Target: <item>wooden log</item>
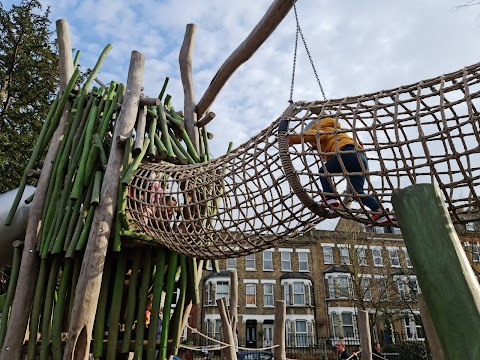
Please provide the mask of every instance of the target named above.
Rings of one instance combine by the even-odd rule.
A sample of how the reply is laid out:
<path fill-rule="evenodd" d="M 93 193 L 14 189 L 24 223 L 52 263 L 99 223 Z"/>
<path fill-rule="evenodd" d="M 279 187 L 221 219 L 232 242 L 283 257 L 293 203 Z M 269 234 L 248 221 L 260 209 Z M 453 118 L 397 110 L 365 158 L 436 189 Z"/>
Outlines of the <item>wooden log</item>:
<path fill-rule="evenodd" d="M 0 355 L 0 360 L 18 360 L 21 356 L 23 340 L 33 299 L 39 264 L 39 259 L 35 252 L 38 226 L 41 222 L 45 197 L 53 168 L 54 161 L 64 135 L 64 131 L 68 119 L 71 102 L 69 99 L 54 133 L 46 156 L 45 161 L 37 186 L 36 195 L 33 200 L 29 212 L 29 218 L 27 226 L 17 288 L 9 319 L 9 324 Z M 70 42 L 70 36 L 67 22 L 59 19 L 56 24 L 59 42 L 60 80 L 60 91 L 66 91 L 66 85 L 74 72 L 71 48 L 67 47 Z"/>
<path fill-rule="evenodd" d="M 216 300 L 217 305 L 218 307 L 221 320 L 223 337 L 223 341 L 228 344 L 230 344 L 230 346 L 226 348 L 222 349 L 222 354 L 224 354 L 226 360 L 237 360 L 234 337 L 226 306 L 225 298 L 221 298 Z"/>
<path fill-rule="evenodd" d="M 95 314 L 99 295 L 103 269 L 109 238 L 111 232 L 118 192 L 120 171 L 123 160 L 123 147 L 116 142 L 120 135 L 131 137 L 137 113 L 143 77 L 144 65 L 144 56 L 133 50 L 131 58 L 127 83 L 127 90 L 123 102 L 123 106 L 116 123 L 112 146 L 102 188 L 100 203 L 94 217 L 93 225 L 90 234 L 85 253 L 81 271 L 75 293 L 75 301 L 72 312 L 68 337 L 65 348 L 64 360 L 87 360 L 89 351 Z"/>
<path fill-rule="evenodd" d="M 480 359 L 480 327 L 475 325 L 480 323 L 480 286 L 453 226 L 439 189 L 431 184 L 416 184 L 394 193 L 392 197 L 392 202 L 416 275 L 446 358 L 451 359 L 458 358 L 460 348 L 464 359 Z"/>
<path fill-rule="evenodd" d="M 136 128 L 136 133 L 134 146 L 133 153 L 134 156 L 137 156 L 142 150 L 145 137 L 146 120 L 147 112 L 147 107 L 145 106 L 140 106 L 137 117 Z"/>
<path fill-rule="evenodd" d="M 238 308 L 238 274 L 237 270 L 231 270 L 230 275 L 230 287 L 231 291 L 230 302 L 230 315 L 231 327 L 236 341 L 238 340 L 237 337 Z"/>
<path fill-rule="evenodd" d="M 162 101 L 158 98 L 151 98 L 143 96 L 141 96 L 140 99 L 140 106 L 158 106 L 161 102 Z"/>
<path fill-rule="evenodd" d="M 248 36 L 239 46 L 227 59 L 222 65 L 214 77 L 203 96 L 197 104 L 196 114 L 199 118 L 207 111 L 226 82 L 239 66 L 248 60 L 274 31 L 288 13 L 293 6 L 294 1 L 290 0 L 275 0 L 260 21 Z"/>
<path fill-rule="evenodd" d="M 193 23 L 186 26 L 186 31 L 181 49 L 179 55 L 179 61 L 181 76 L 184 92 L 184 115 L 186 130 L 190 138 L 192 143 L 197 151 L 199 147 L 199 137 L 198 128 L 195 126 L 197 119 L 194 86 L 192 74 L 192 64 L 193 48 L 196 32 L 196 27 Z"/>
<path fill-rule="evenodd" d="M 206 125 L 215 118 L 216 114 L 214 112 L 210 111 L 209 111 L 197 122 L 196 126 L 199 128 L 200 128 Z"/>
<path fill-rule="evenodd" d="M 359 332 L 360 340 L 360 347 L 362 350 L 362 359 L 367 360 L 372 360 L 372 348 L 370 331 L 369 320 L 368 312 L 364 310 L 359 310 L 357 313 L 357 323 Z"/>
<path fill-rule="evenodd" d="M 417 305 L 419 309 L 421 315 L 423 328 L 425 329 L 426 334 L 429 346 L 435 360 L 442 360 L 446 359 L 444 355 L 443 350 L 436 331 L 431 317 L 429 311 L 427 307 L 422 293 L 418 293 L 416 296 Z"/>
<path fill-rule="evenodd" d="M 285 327 L 286 315 L 286 305 L 284 300 L 275 300 L 275 313 L 274 326 L 275 330 L 274 335 L 274 346 L 276 346 L 274 349 L 274 358 L 277 360 L 286 360 L 285 341 L 285 337 L 286 331 Z"/>

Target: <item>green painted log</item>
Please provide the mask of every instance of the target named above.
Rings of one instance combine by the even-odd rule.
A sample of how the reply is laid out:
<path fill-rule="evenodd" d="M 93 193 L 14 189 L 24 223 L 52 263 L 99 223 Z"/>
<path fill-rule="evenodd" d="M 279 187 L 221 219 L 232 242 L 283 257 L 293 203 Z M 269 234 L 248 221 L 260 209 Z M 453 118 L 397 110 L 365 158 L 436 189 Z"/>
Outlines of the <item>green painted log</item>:
<path fill-rule="evenodd" d="M 69 82 L 65 91 L 57 105 L 53 116 L 51 114 L 51 120 L 47 117 L 39 135 L 36 145 L 30 158 L 27 164 L 23 175 L 14 201 L 5 221 L 5 225 L 9 226 L 12 222 L 25 188 L 27 182 L 27 178 L 26 174 L 27 170 L 31 169 L 37 161 L 38 157 L 42 154 L 46 147 L 46 144 L 42 145 L 46 140 L 49 133 L 48 129 L 53 126 L 57 127 L 58 123 L 69 98 L 69 95 L 73 88 L 80 74 L 80 70 L 76 70 L 73 74 Z"/>
<path fill-rule="evenodd" d="M 135 344 L 134 359 L 142 359 L 143 351 L 143 343 L 145 327 L 145 316 L 148 293 L 152 271 L 152 266 L 151 251 L 146 251 L 143 261 L 142 279 L 140 289 L 138 293 L 138 297 L 139 301 L 138 303 L 137 322 L 135 329 L 135 333 L 136 337 Z"/>
<path fill-rule="evenodd" d="M 149 147 L 147 151 L 147 158 L 151 159 L 156 157 L 155 156 L 155 149 L 154 134 L 156 134 L 157 128 L 157 118 L 154 118 L 150 119 L 150 125 L 149 123 L 148 133 L 150 140 Z M 156 111 L 156 107 L 152 107 L 152 111 Z"/>
<path fill-rule="evenodd" d="M 119 84 L 118 91 L 114 93 L 114 97 L 111 102 L 107 112 L 103 118 L 102 116 L 102 121 L 98 133 L 101 140 L 104 139 L 108 129 L 108 127 L 114 117 L 115 112 L 116 113 L 118 104 L 121 103 L 123 97 L 122 92 L 126 90 L 123 84 Z"/>
<path fill-rule="evenodd" d="M 42 337 L 40 349 L 40 360 L 48 360 L 49 356 L 50 348 L 51 335 L 52 319 L 52 314 L 54 306 L 54 297 L 56 288 L 61 257 L 58 255 L 54 257 L 50 270 L 45 296 L 44 302 L 43 306 L 44 308 L 42 316 L 42 325 L 41 329 Z"/>
<path fill-rule="evenodd" d="M 190 299 L 194 305 L 200 303 L 200 297 L 198 287 L 196 284 L 200 282 L 197 281 L 198 277 L 198 273 L 197 262 L 196 258 L 188 257 L 187 262 L 188 280 L 189 278 L 188 285 L 189 289 L 187 293 Z"/>
<path fill-rule="evenodd" d="M 79 51 L 81 50 L 77 50 L 77 51 L 74 58 L 74 68 L 77 68 L 79 61 L 81 52 Z"/>
<path fill-rule="evenodd" d="M 45 288 L 47 268 L 48 266 L 48 259 L 42 259 L 40 264 L 40 268 L 35 290 L 34 298 L 29 324 L 29 338 L 27 355 L 26 360 L 32 360 L 36 358 L 37 344 L 37 335 L 39 328 L 41 309 L 42 300 L 44 296 L 46 288 Z"/>
<path fill-rule="evenodd" d="M 165 99 L 164 103 L 165 107 L 169 109 L 170 107 L 170 101 L 172 96 L 169 94 L 167 94 L 165 98 Z"/>
<path fill-rule="evenodd" d="M 202 138 L 203 139 L 204 149 L 204 153 L 206 157 L 206 161 L 209 161 L 210 159 L 209 145 L 208 140 L 206 127 L 205 126 L 200 129 Z"/>
<path fill-rule="evenodd" d="M 157 108 L 159 117 L 159 126 L 161 133 L 161 137 L 160 137 L 163 144 L 164 144 L 167 151 L 167 156 L 168 158 L 172 158 L 175 156 L 173 152 L 172 146 L 170 142 L 170 138 L 168 130 L 166 115 L 165 113 L 163 104 L 159 104 Z"/>
<path fill-rule="evenodd" d="M 79 218 L 81 218 L 82 213 L 81 208 L 85 200 L 87 193 L 88 192 L 84 191 L 79 199 L 76 200 L 71 216 L 68 222 L 68 226 L 67 231 L 64 237 L 57 237 L 54 247 L 52 250 L 52 254 L 56 254 L 62 250 L 66 252 L 71 241 L 74 236 L 74 232 L 78 224 Z"/>
<path fill-rule="evenodd" d="M 165 146 L 161 140 L 157 133 L 155 133 L 154 136 L 154 142 L 157 149 L 158 154 L 160 159 L 165 159 L 167 156 L 167 150 Z"/>
<path fill-rule="evenodd" d="M 106 257 L 105 264 L 102 276 L 102 283 L 96 312 L 93 332 L 92 347 L 93 358 L 101 358 L 103 355 L 103 343 L 104 333 L 106 321 L 106 309 L 107 305 L 109 288 L 112 265 L 112 255 Z"/>
<path fill-rule="evenodd" d="M 96 171 L 93 185 L 92 196 L 90 203 L 90 205 L 97 206 L 98 206 L 100 199 L 100 195 L 103 178 L 103 172 L 101 171 Z"/>
<path fill-rule="evenodd" d="M 480 286 L 477 280 L 453 226 L 441 194 L 436 186 L 429 184 L 416 184 L 394 193 L 392 201 L 396 216 L 401 228 L 403 237 L 428 309 L 432 319 L 446 359 L 480 359 L 480 313 Z"/>
<path fill-rule="evenodd" d="M 69 324 L 71 323 L 71 319 L 72 311 L 75 299 L 75 292 L 79 277 L 83 260 L 81 255 L 77 254 L 73 256 L 74 263 L 72 279 L 70 293 L 71 294 L 69 304 L 67 316 L 67 323 Z"/>
<path fill-rule="evenodd" d="M 172 342 L 170 354 L 177 355 L 181 336 L 183 330 L 180 325 L 183 323 L 183 315 L 184 313 L 188 278 L 187 263 L 185 255 L 179 255 L 179 261 L 181 269 L 180 277 L 179 296 L 178 300 L 175 307 L 174 312 L 172 316 L 170 325 L 171 329 L 170 333 L 172 334 Z"/>
<path fill-rule="evenodd" d="M 76 251 L 82 251 L 85 249 L 93 220 L 94 214 L 96 209 L 96 205 L 91 205 L 88 211 L 87 220 L 86 218 L 85 224 L 82 230 L 82 232 L 76 245 L 75 248 Z"/>
<path fill-rule="evenodd" d="M 132 266 L 131 271 L 126 301 L 125 328 L 121 350 L 121 353 L 126 353 L 129 351 L 129 347 L 136 313 L 135 309 L 137 301 L 137 286 L 139 275 L 140 264 L 143 259 L 143 249 L 137 247 L 134 251 L 134 258 Z"/>
<path fill-rule="evenodd" d="M 174 252 L 170 252 L 169 256 L 167 282 L 165 292 L 166 293 L 165 298 L 164 309 L 163 313 L 162 330 L 159 348 L 158 359 L 166 359 L 167 357 L 169 328 L 170 320 L 171 308 L 175 284 L 175 280 L 177 269 L 178 254 Z"/>
<path fill-rule="evenodd" d="M 22 252 L 23 246 L 23 242 L 16 240 L 13 244 L 14 249 L 12 263 L 11 272 L 6 295 L 4 301 L 2 308 L 2 317 L 0 323 L 0 348 L 2 348 L 5 337 L 7 329 L 9 315 L 11 306 L 13 302 L 14 297 L 18 279 L 20 269 Z"/>
<path fill-rule="evenodd" d="M 177 118 L 176 118 L 172 116 L 168 113 L 166 113 L 166 118 L 170 124 L 170 125 L 175 127 L 179 130 L 185 130 L 185 124 Z"/>
<path fill-rule="evenodd" d="M 99 149 L 99 156 L 102 169 L 105 170 L 107 165 L 108 159 L 102 142 L 98 133 L 95 133 L 93 136 L 93 142 Z"/>
<path fill-rule="evenodd" d="M 135 159 L 128 169 L 124 176 L 122 181 L 122 185 L 126 186 L 130 185 L 136 170 L 138 169 L 138 167 L 143 159 L 148 148 L 150 142 L 150 138 L 146 138 L 141 152 Z"/>
<path fill-rule="evenodd" d="M 169 79 L 170 78 L 166 77 L 163 85 L 158 97 L 161 101 L 162 99 L 164 94 L 169 81 Z"/>
<path fill-rule="evenodd" d="M 156 264 L 155 265 L 155 274 L 153 284 L 153 290 L 152 313 L 150 322 L 149 327 L 147 351 L 147 360 L 154 360 L 156 353 L 157 327 L 158 327 L 160 306 L 163 289 L 165 273 L 166 255 L 168 254 L 168 250 L 164 248 L 157 248 Z"/>
<path fill-rule="evenodd" d="M 187 130 L 180 130 L 180 135 L 187 147 L 188 154 L 192 157 L 196 164 L 200 162 L 200 159 L 186 131 Z"/>
<path fill-rule="evenodd" d="M 171 145 L 174 153 L 177 159 L 180 163 L 184 165 L 188 163 L 189 164 L 194 164 L 195 162 L 192 158 L 183 147 L 177 139 L 175 135 L 171 129 L 168 129 L 171 141 Z"/>
<path fill-rule="evenodd" d="M 121 236 L 141 240 L 147 242 L 154 242 L 154 239 L 149 236 L 149 235 L 142 233 L 135 232 L 126 230 L 122 230 L 121 232 Z"/>
<path fill-rule="evenodd" d="M 123 294 L 124 282 L 126 270 L 126 250 L 124 249 L 119 254 L 117 262 L 114 284 L 113 288 L 112 301 L 110 309 L 110 315 L 106 356 L 106 360 L 114 360 L 116 357 L 119 325 L 120 321 L 120 313 Z"/>
<path fill-rule="evenodd" d="M 61 333 L 62 333 L 62 324 L 64 316 L 65 308 L 67 297 L 67 292 L 71 283 L 72 279 L 73 269 L 73 260 L 70 258 L 66 258 L 65 261 L 59 287 L 57 301 L 54 311 L 53 317 L 52 328 L 52 350 L 53 360 L 62 360 L 63 357 Z"/>
<path fill-rule="evenodd" d="M 120 183 L 118 191 L 117 210 L 115 222 L 115 229 L 113 247 L 113 251 L 120 251 L 121 247 L 121 231 L 124 229 L 129 230 L 130 228 L 129 223 L 126 216 L 126 199 L 128 191 L 128 187 Z M 131 164 L 132 158 L 133 139 L 129 138 L 126 142 L 121 174 L 120 173 L 120 177 L 123 178 Z"/>

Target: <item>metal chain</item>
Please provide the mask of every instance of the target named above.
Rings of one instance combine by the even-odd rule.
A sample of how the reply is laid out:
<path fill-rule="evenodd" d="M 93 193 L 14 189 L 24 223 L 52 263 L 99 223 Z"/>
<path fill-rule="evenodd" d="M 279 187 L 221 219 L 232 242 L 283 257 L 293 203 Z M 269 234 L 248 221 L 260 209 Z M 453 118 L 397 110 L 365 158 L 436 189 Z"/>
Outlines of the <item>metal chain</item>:
<path fill-rule="evenodd" d="M 295 3 L 296 3 L 296 0 L 292 0 L 293 2 L 294 11 L 296 23 L 296 32 L 295 47 L 293 61 L 293 65 L 291 85 L 289 102 L 293 104 L 293 94 L 295 79 L 295 74 L 297 54 L 298 42 L 298 36 L 300 35 L 315 76 L 324 100 L 326 101 L 327 99 L 322 85 L 317 72 L 314 64 L 309 50 L 302 32 L 299 22 L 298 15 Z"/>

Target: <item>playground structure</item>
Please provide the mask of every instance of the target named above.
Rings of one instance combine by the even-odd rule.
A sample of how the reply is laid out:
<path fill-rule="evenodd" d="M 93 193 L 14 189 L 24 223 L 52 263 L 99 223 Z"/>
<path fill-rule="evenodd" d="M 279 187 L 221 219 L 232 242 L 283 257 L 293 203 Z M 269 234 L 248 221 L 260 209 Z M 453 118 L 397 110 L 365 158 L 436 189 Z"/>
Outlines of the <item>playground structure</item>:
<path fill-rule="evenodd" d="M 287 146 L 286 135 L 293 133 L 302 133 L 308 123 L 327 115 L 341 121 L 343 129 L 362 143 L 371 167 L 365 170 L 369 191 L 385 209 L 394 201 L 396 190 L 421 182 L 437 184 L 447 205 L 449 218 L 458 223 L 478 221 L 480 170 L 478 158 L 480 136 L 478 107 L 480 68 L 478 64 L 447 75 L 391 90 L 346 99 L 292 103 L 279 118 L 257 136 L 216 160 L 208 161 L 206 131 L 200 127 L 209 121 L 208 114 L 202 118 L 219 90 L 230 74 L 258 48 L 293 5 L 288 1 L 275 1 L 265 17 L 271 20 L 266 30 L 262 20 L 242 46 L 224 64 L 204 96 L 196 106 L 191 79 L 191 51 L 195 29 L 189 25 L 180 57 L 185 93 L 183 117 L 173 110 L 166 98 L 151 99 L 141 94 L 144 58 L 133 51 L 126 88 L 112 82 L 108 89 L 89 90 L 108 46 L 86 85 L 78 92 L 73 91 L 78 71 L 74 71 L 65 23 L 58 22 L 61 57 L 61 91 L 52 112 L 52 126 L 46 130 L 52 138 L 33 200 L 21 262 L 17 247 L 13 282 L 3 312 L 5 318 L 0 325 L 1 359 L 20 359 L 24 335 L 29 320 L 30 340 L 40 331 L 42 335 L 39 351 L 34 340 L 28 342 L 27 357 L 75 359 L 87 359 L 92 341 L 93 356 L 110 358 L 133 349 L 138 358 L 144 351 L 142 327 L 137 327 L 136 339 L 131 334 L 132 323 L 141 323 L 150 287 L 153 294 L 153 313 L 158 313 L 161 299 L 165 292 L 164 313 L 169 313 L 174 286 L 181 285 L 181 300 L 171 318 L 165 315 L 158 358 L 163 359 L 178 352 L 180 332 L 187 321 L 191 306 L 198 303 L 198 281 L 201 276 L 202 260 L 242 256 L 275 246 L 309 230 L 324 219 L 339 216 L 372 225 L 369 211 L 360 205 L 330 209 L 318 203 L 324 194 L 319 185 L 319 176 L 326 176 L 336 185 L 334 194 L 346 204 L 359 203 L 359 195 L 351 192 L 345 178 L 349 173 L 320 175 L 322 151 L 314 153 L 304 143 L 295 148 Z M 155 333 L 152 329 L 145 351 L 149 359 L 155 358 Z M 65 345 L 61 339 L 63 319 L 68 319 L 68 335 Z M 34 168 L 44 151 L 38 151 L 26 170 Z M 57 302 L 53 298 L 60 269 L 62 274 Z M 106 348 L 103 337 L 107 315 L 110 324 Z M 126 329 L 120 347 L 118 323 L 124 323 Z M 403 231 L 408 227 L 408 216 L 402 215 L 400 222 Z M 188 150 L 185 154 L 175 141 L 182 138 Z M 478 316 L 478 298 L 469 318 Z M 52 174 L 58 183 L 49 186 L 48 180 Z M 47 135 L 38 148 L 46 150 Z M 128 271 L 131 275 L 127 289 L 124 285 Z M 132 132 L 135 125 L 137 135 L 134 143 Z M 70 160 L 62 164 L 62 157 Z"/>

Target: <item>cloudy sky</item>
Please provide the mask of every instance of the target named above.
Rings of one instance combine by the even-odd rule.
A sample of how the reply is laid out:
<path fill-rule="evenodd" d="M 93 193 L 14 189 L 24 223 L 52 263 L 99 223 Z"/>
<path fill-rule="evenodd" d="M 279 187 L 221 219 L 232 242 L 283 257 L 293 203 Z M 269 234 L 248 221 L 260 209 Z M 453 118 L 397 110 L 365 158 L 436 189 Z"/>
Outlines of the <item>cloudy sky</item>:
<path fill-rule="evenodd" d="M 468 0 L 339 1 L 299 0 L 296 5 L 301 28 L 327 98 L 336 98 L 388 89 L 451 72 L 480 61 L 480 6 L 455 12 L 455 6 L 465 4 Z M 43 5 L 51 7 L 52 29 L 56 19 L 66 19 L 70 25 L 73 47 L 81 51 L 80 63 L 83 69 L 93 66 L 104 47 L 110 43 L 113 47 L 104 64 L 99 77 L 103 82 L 115 81 L 126 82 L 131 50 L 137 50 L 146 56 L 144 85 L 145 93 L 150 96 L 158 95 L 165 78 L 170 78 L 167 92 L 171 94 L 174 107 L 179 111 L 183 106 L 183 93 L 178 64 L 178 56 L 187 24 L 194 23 L 197 27 L 193 61 L 193 74 L 197 101 L 201 97 L 220 66 L 245 38 L 259 21 L 271 4 L 273 0 L 81 0 L 40 0 Z M 293 8 L 274 33 L 249 61 L 239 68 L 220 93 L 211 109 L 218 115 L 208 128 L 215 136 L 210 146 L 215 157 L 223 155 L 230 140 L 237 146 L 256 134 L 281 115 L 288 105 L 295 39 L 295 18 Z M 293 100 L 321 100 L 322 96 L 304 48 L 300 42 Z M 4 4 L 5 8 L 21 2 L 8 0 Z"/>

